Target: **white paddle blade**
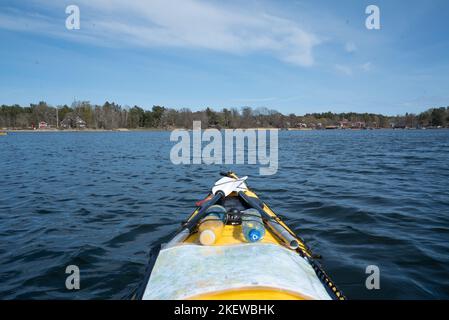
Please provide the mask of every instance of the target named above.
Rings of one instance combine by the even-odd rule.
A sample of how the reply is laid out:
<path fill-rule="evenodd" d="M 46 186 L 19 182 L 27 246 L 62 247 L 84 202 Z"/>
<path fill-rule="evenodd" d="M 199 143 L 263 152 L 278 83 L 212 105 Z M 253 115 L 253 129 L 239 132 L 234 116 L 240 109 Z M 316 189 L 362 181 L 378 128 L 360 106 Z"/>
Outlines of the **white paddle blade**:
<path fill-rule="evenodd" d="M 235 191 L 237 192 L 241 191 L 245 191 L 249 189 L 248 188 L 245 182 L 248 177 L 249 176 L 245 176 L 239 179 L 241 182 L 238 187 L 237 187 Z"/>
<path fill-rule="evenodd" d="M 240 183 L 241 182 L 233 181 L 229 181 L 228 183 L 217 185 L 212 188 L 212 193 L 215 194 L 219 191 L 221 191 L 223 192 L 225 196 L 227 196 L 231 193 L 237 188 Z"/>
<path fill-rule="evenodd" d="M 227 196 L 234 191 L 240 191 L 239 188 L 247 188 L 245 183 L 244 182 L 247 178 L 248 177 L 239 178 L 241 179 L 236 179 L 228 177 L 224 177 L 217 181 L 212 189 L 212 193 L 215 194 L 219 191 L 221 191 Z"/>
<path fill-rule="evenodd" d="M 214 186 L 224 185 L 225 184 L 234 182 L 236 179 L 229 177 L 224 177 L 215 182 Z"/>

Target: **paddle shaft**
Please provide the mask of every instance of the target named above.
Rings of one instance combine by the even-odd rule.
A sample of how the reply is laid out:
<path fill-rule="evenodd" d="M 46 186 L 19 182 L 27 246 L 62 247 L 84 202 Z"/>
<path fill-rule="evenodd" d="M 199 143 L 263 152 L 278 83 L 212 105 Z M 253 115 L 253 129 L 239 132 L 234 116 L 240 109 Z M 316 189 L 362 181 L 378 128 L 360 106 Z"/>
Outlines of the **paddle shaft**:
<path fill-rule="evenodd" d="M 246 203 L 258 211 L 265 220 L 267 224 L 274 233 L 282 240 L 288 245 L 288 247 L 295 250 L 299 247 L 299 243 L 281 224 L 272 222 L 272 217 L 268 214 L 263 209 L 259 203 L 253 198 L 246 195 L 243 191 L 239 191 L 238 194 Z"/>
<path fill-rule="evenodd" d="M 177 233 L 175 237 L 167 243 L 167 248 L 177 243 L 182 242 L 193 232 L 198 224 L 207 214 L 206 212 L 208 208 L 217 203 L 221 199 L 226 195 L 221 191 L 217 191 L 215 195 L 209 200 L 202 205 L 198 211 L 184 226 L 181 231 Z"/>
<path fill-rule="evenodd" d="M 218 202 L 221 199 L 225 197 L 225 195 L 223 191 L 220 190 L 216 192 L 216 193 L 212 198 L 202 205 L 196 215 L 191 218 L 185 225 L 184 227 L 188 229 L 191 232 L 193 232 L 198 223 L 205 217 L 207 209 Z"/>

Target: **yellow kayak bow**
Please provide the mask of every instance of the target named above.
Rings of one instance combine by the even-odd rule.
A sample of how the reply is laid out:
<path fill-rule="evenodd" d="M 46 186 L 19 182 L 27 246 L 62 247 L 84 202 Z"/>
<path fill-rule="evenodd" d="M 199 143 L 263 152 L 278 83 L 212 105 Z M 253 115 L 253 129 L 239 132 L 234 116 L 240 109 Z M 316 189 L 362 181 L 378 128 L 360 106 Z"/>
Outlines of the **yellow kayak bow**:
<path fill-rule="evenodd" d="M 346 298 L 325 273 L 304 241 L 292 231 L 268 205 L 259 199 L 256 194 L 245 184 L 246 177 L 240 180 L 234 173 L 228 172 L 226 177 L 217 182 L 209 195 L 199 203 L 196 209 L 171 240 L 160 248 L 153 248 L 144 282 L 134 297 L 138 299 L 187 299 L 276 300 L 280 299 L 311 300 L 342 300 Z M 221 232 L 212 245 L 201 245 L 198 227 L 211 206 L 222 208 L 224 225 L 217 229 Z M 245 236 L 242 218 L 249 209 L 258 211 L 266 230 L 262 239 L 256 242 L 250 242 Z"/>

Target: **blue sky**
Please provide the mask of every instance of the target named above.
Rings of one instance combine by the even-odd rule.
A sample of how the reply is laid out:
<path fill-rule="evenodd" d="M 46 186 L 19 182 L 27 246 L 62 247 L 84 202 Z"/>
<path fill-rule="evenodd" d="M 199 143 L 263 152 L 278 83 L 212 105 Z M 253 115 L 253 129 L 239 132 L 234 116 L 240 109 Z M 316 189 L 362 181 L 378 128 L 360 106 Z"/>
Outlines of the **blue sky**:
<path fill-rule="evenodd" d="M 293 1 L 137 0 L 73 0 L 69 1 L 39 0 L 19 1 L 1 0 L 0 8 L 0 104 L 28 104 L 44 100 L 54 105 L 70 103 L 75 99 L 101 104 L 107 100 L 130 106 L 139 105 L 149 109 L 154 104 L 177 108 L 186 107 L 196 110 L 210 106 L 214 108 L 248 106 L 273 108 L 285 113 L 303 114 L 309 112 L 371 112 L 395 115 L 410 112 L 418 113 L 430 107 L 449 105 L 449 2 L 445 0 L 423 1 L 376 1 L 350 0 L 328 1 Z M 378 5 L 381 15 L 381 30 L 365 29 L 365 8 L 371 4 Z M 81 15 L 81 30 L 67 30 L 65 7 L 71 4 L 79 5 Z"/>

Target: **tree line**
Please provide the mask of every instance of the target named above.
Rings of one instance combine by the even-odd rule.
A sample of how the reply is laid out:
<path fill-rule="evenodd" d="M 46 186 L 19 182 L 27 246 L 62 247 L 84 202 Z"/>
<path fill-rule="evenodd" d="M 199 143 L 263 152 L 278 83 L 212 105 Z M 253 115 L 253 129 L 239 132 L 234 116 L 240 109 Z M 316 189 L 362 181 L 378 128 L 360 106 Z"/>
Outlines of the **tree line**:
<path fill-rule="evenodd" d="M 159 106 L 153 106 L 150 111 L 138 106 L 121 106 L 115 103 L 106 102 L 102 105 L 94 105 L 86 101 L 76 101 L 70 106 L 66 105 L 55 107 L 43 102 L 25 107 L 17 105 L 1 105 L 0 110 L 0 128 L 28 129 L 37 127 L 40 122 L 45 122 L 51 127 L 57 127 L 60 122 L 69 117 L 79 117 L 84 121 L 87 128 L 108 130 L 122 128 L 134 129 L 145 128 L 163 129 L 182 128 L 191 128 L 193 120 L 201 120 L 203 128 L 253 128 L 257 127 L 286 129 L 287 128 L 322 128 L 334 126 L 381 128 L 449 127 L 449 107 L 431 108 L 419 114 L 409 114 L 394 116 L 388 116 L 370 113 L 334 113 L 330 112 L 322 113 L 310 113 L 303 115 L 290 114 L 285 115 L 275 110 L 262 107 L 254 109 L 250 107 L 234 108 L 224 108 L 218 111 L 208 107 L 200 111 L 193 111 L 187 108 L 176 109 Z"/>

